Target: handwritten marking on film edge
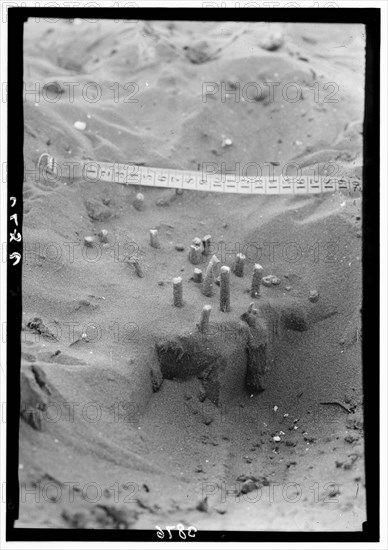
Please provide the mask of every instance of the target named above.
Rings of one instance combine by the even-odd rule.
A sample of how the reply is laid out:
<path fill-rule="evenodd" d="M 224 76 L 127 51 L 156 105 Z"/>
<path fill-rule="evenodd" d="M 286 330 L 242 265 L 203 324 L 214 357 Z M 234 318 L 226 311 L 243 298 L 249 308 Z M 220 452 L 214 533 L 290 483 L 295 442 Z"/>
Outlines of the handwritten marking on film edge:
<path fill-rule="evenodd" d="M 22 240 L 22 234 L 17 230 L 18 226 L 18 218 L 16 213 L 11 215 L 9 219 L 13 222 L 16 227 L 13 232 L 9 233 L 9 242 L 11 243 L 12 241 L 19 242 Z M 9 259 L 14 260 L 13 266 L 17 265 L 20 261 L 21 257 L 21 254 L 15 251 L 9 254 Z M 17 201 L 16 197 L 10 197 L 11 204 L 11 208 L 14 208 Z"/>

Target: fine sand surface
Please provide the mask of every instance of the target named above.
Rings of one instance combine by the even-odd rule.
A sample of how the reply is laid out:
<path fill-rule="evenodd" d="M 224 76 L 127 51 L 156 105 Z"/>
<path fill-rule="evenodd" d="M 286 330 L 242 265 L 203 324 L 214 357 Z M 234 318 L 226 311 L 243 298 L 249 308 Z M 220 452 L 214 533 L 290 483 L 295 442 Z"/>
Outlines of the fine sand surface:
<path fill-rule="evenodd" d="M 27 95 L 24 107 L 26 180 L 24 186 L 24 218 L 22 408 L 20 428 L 20 459 L 21 506 L 18 527 L 165 529 L 166 525 L 194 526 L 199 530 L 358 531 L 365 520 L 361 344 L 361 196 L 338 193 L 317 196 L 269 197 L 171 191 L 57 178 L 49 182 L 32 171 L 41 153 L 48 152 L 61 162 L 76 159 L 134 163 L 148 166 L 193 169 L 205 162 L 225 163 L 227 170 L 255 162 L 278 173 L 287 162 L 296 162 L 306 171 L 361 176 L 364 69 L 364 28 L 348 25 L 161 22 L 28 22 L 25 26 L 25 82 L 29 90 L 39 82 L 41 95 Z M 209 299 L 191 279 L 194 267 L 186 257 L 193 238 L 210 234 L 221 265 L 233 266 L 236 251 L 247 253 L 244 278 L 231 275 L 231 312 L 219 311 L 219 286 Z M 264 391 L 250 393 L 245 386 L 249 326 L 240 318 L 253 300 L 266 341 L 267 371 L 263 381 Z M 236 83 L 279 82 L 273 98 L 263 95 L 257 102 L 237 95 L 202 97 L 202 83 Z M 256 261 L 281 284 L 263 288 L 255 301 L 249 294 L 252 269 Z M 211 304 L 211 335 L 198 339 L 197 323 L 204 304 Z M 172 278 L 182 276 L 184 307 L 175 309 L 172 302 Z M 284 84 L 296 82 L 303 92 L 298 101 L 288 101 L 282 94 Z M 160 367 L 156 346 L 161 344 L 164 348 L 182 351 Z M 161 248 L 149 247 L 149 229 L 158 228 Z M 145 195 L 145 209 L 139 212 L 132 204 L 138 191 Z M 55 87 L 43 92 L 43 84 L 54 81 L 65 89 L 58 99 Z M 138 256 L 145 277 L 138 277 L 131 261 Z M 101 229 L 108 230 L 108 243 L 100 244 L 97 236 Z M 84 247 L 84 236 L 96 236 L 94 248 Z M 291 316 L 302 318 L 303 328 L 284 321 Z M 311 290 L 319 291 L 319 301 L 308 301 Z M 282 33 L 283 43 L 275 45 L 273 33 Z M 84 131 L 73 126 L 76 121 L 87 123 Z M 196 341 L 195 354 L 185 347 Z M 36 406 L 43 412 L 25 412 Z"/>

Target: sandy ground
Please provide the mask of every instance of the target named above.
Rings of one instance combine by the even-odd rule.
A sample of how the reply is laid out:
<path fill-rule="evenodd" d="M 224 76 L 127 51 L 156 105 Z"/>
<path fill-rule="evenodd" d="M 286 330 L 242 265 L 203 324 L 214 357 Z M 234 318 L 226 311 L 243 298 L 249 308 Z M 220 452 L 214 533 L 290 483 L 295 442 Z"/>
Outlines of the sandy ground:
<path fill-rule="evenodd" d="M 320 196 L 265 197 L 144 189 L 145 209 L 139 212 L 132 206 L 138 188 L 62 178 L 49 182 L 29 171 L 24 186 L 24 218 L 22 406 L 20 429 L 20 459 L 21 509 L 17 526 L 29 527 L 153 529 L 178 524 L 218 530 L 358 531 L 365 520 L 361 362 L 361 197 L 337 193 Z M 287 162 L 296 162 L 308 172 L 361 175 L 362 148 L 364 36 L 362 26 L 234 23 L 142 22 L 28 22 L 25 27 L 25 81 L 29 89 L 39 83 L 39 95 L 26 95 L 24 155 L 27 169 L 33 169 L 40 153 L 48 152 L 62 161 L 75 159 L 138 163 L 150 166 L 192 169 L 205 162 L 224 163 L 228 170 L 255 162 L 278 173 Z M 193 238 L 211 234 L 215 252 L 224 265 L 233 266 L 236 252 L 248 251 L 244 278 L 231 277 L 231 313 L 219 311 L 219 287 L 209 299 L 191 279 L 194 267 L 186 256 Z M 279 286 L 263 287 L 260 298 L 254 300 L 266 337 L 267 373 L 264 379 L 265 391 L 253 394 L 245 389 L 247 326 L 240 318 L 250 305 L 250 276 L 255 261 L 281 280 Z M 211 304 L 212 333 L 200 342 L 198 355 L 189 355 L 185 369 L 160 369 L 156 345 L 195 339 L 201 311 L 204 304 Z M 241 89 L 248 83 L 278 82 L 273 99 L 265 94 L 253 102 L 249 88 L 236 97 L 229 83 L 238 81 Z M 184 307 L 175 309 L 172 303 L 172 277 L 183 277 Z M 306 330 L 295 330 L 283 322 L 285 313 L 295 311 L 306 320 Z M 284 85 L 294 82 L 303 93 L 296 102 L 283 98 Z M 149 229 L 158 228 L 161 248 L 149 247 Z M 221 92 L 202 97 L 203 83 L 217 83 Z M 139 257 L 145 277 L 138 277 L 127 255 Z M 97 245 L 86 249 L 83 238 L 96 235 Z M 108 230 L 108 243 L 98 243 L 99 230 Z M 59 82 L 60 88 L 43 89 L 45 82 Z M 87 123 L 84 132 L 73 127 L 76 120 Z M 311 290 L 320 292 L 317 303 L 308 299 Z M 201 361 L 207 352 L 211 355 L 204 370 Z M 37 406 L 41 411 L 30 415 L 25 410 Z M 221 97 L 222 82 L 230 91 Z M 222 147 L 224 138 L 232 140 L 231 146 Z M 273 33 L 282 33 L 279 45 Z"/>

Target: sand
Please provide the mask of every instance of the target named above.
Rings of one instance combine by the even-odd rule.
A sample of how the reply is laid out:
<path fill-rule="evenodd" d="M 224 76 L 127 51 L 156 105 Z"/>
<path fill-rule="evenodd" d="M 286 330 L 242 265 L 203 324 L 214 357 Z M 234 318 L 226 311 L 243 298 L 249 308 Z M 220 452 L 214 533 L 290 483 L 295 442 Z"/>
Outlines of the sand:
<path fill-rule="evenodd" d="M 361 360 L 361 196 L 336 193 L 319 196 L 265 197 L 151 189 L 58 178 L 50 183 L 28 171 L 24 187 L 24 216 L 22 414 L 20 429 L 21 510 L 17 526 L 29 527 L 162 529 L 179 523 L 202 530 L 359 531 L 365 518 Z M 205 162 L 223 163 L 229 171 L 255 162 L 278 173 L 286 163 L 297 163 L 308 172 L 361 176 L 364 61 L 364 27 L 350 25 L 159 22 L 29 22 L 25 26 L 25 81 L 29 89 L 39 83 L 39 95 L 26 95 L 24 155 L 27 169 L 32 170 L 41 153 L 48 152 L 62 161 L 77 159 L 135 163 L 149 166 L 194 169 Z M 230 313 L 219 311 L 219 286 L 209 298 L 192 279 L 194 267 L 206 268 L 208 256 L 196 267 L 186 258 L 193 238 L 209 235 L 221 264 L 233 268 L 236 252 L 247 254 L 243 278 L 230 275 Z M 248 393 L 246 383 L 248 338 L 266 355 L 261 382 L 263 391 Z M 239 81 L 241 91 L 247 83 L 279 82 L 273 98 L 234 95 L 229 83 Z M 261 287 L 261 296 L 252 300 L 249 291 L 254 263 L 262 264 L 264 276 L 275 275 L 281 284 Z M 211 334 L 204 338 L 197 327 L 204 304 L 211 305 Z M 183 277 L 183 307 L 173 307 L 172 278 Z M 258 311 L 256 332 L 241 318 L 253 300 Z M 298 102 L 283 99 L 284 85 L 294 82 L 303 93 Z M 220 91 L 203 98 L 203 83 L 217 83 Z M 160 249 L 149 246 L 149 229 L 158 229 Z M 56 90 L 43 90 L 43 85 L 54 81 L 63 87 L 55 102 Z M 132 206 L 138 191 L 144 194 L 144 210 Z M 24 409 L 38 404 L 42 411 L 31 416 Z M 108 243 L 100 243 L 98 233 L 108 230 Z M 95 246 L 84 246 L 85 236 L 95 236 Z M 160 365 L 160 348 L 171 354 Z M 318 291 L 319 301 L 309 301 L 309 292 Z M 293 316 L 303 320 L 297 326 L 286 320 Z M 143 276 L 138 276 L 133 258 L 138 260 Z M 273 33 L 282 33 L 277 49 Z M 75 128 L 76 121 L 86 123 L 85 130 Z M 319 82 L 319 99 L 314 92 L 314 82 Z M 221 97 L 222 83 L 230 90 Z"/>

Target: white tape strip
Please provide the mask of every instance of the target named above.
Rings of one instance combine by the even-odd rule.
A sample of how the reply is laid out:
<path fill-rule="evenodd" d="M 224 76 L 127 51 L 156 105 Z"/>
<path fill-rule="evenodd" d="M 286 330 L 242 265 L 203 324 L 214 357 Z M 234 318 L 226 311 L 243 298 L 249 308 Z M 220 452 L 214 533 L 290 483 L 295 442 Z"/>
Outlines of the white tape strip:
<path fill-rule="evenodd" d="M 177 189 L 226 193 L 274 195 L 317 194 L 339 191 L 348 192 L 361 191 L 361 182 L 356 178 L 334 178 L 319 176 L 305 176 L 286 178 L 282 176 L 266 177 L 246 177 L 234 175 L 207 174 L 197 171 L 155 168 L 127 164 L 92 161 L 72 161 L 84 179 L 90 182 L 96 182 L 100 181 L 120 184 Z M 38 169 L 42 163 L 43 159 L 48 159 L 44 169 L 51 173 L 58 173 L 56 160 L 48 154 L 42 154 L 38 161 Z"/>

